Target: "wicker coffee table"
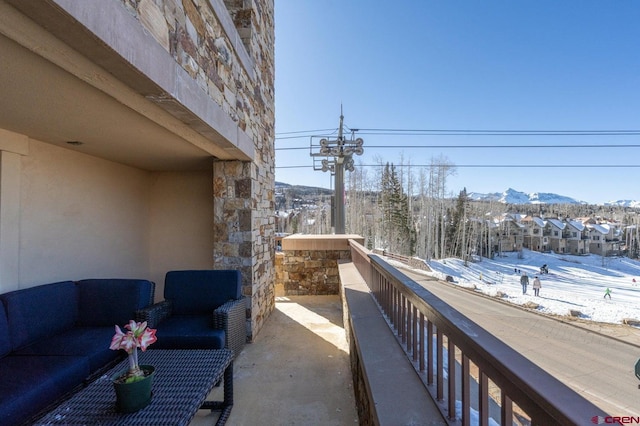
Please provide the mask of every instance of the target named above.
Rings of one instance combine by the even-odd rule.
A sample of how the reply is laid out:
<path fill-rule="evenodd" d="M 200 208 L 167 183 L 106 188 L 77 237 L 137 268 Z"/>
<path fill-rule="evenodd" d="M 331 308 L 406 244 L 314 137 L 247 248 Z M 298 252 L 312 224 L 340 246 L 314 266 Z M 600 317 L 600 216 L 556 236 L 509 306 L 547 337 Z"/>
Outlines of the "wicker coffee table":
<path fill-rule="evenodd" d="M 115 367 L 75 394 L 33 424 L 40 425 L 188 425 L 199 409 L 222 410 L 217 425 L 224 425 L 228 419 L 233 403 L 233 353 L 229 350 L 156 350 L 150 349 L 139 354 L 139 363 L 153 365 L 156 369 L 152 389 L 152 400 L 148 406 L 137 412 L 129 414 L 119 414 L 115 408 L 115 393 L 110 376 L 129 367 L 126 359 Z M 205 401 L 212 389 L 222 379 L 224 379 L 224 401 Z"/>

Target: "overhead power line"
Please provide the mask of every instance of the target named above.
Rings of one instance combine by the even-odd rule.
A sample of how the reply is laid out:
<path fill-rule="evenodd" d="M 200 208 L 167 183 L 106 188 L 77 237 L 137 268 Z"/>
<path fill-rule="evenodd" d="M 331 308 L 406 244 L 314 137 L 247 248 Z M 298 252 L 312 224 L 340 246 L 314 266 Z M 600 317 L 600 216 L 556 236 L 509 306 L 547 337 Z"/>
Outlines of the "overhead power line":
<path fill-rule="evenodd" d="M 628 164 L 622 165 L 598 165 L 568 164 L 556 164 L 552 165 L 546 164 L 541 164 L 537 165 L 531 164 L 499 164 L 495 165 L 483 164 L 468 164 L 464 165 L 452 164 L 394 164 L 395 168 L 404 167 L 439 167 L 462 168 L 640 168 L 640 164 L 632 165 Z M 312 168 L 312 165 L 295 165 L 291 166 L 276 166 L 275 169 L 309 168 Z M 358 164 L 357 167 L 385 167 L 381 164 Z"/>
<path fill-rule="evenodd" d="M 362 135 L 374 135 L 400 137 L 413 136 L 423 136 L 427 137 L 442 136 L 524 136 L 543 137 L 552 136 L 599 137 L 640 136 L 640 130 L 631 129 L 563 130 L 538 130 L 468 129 L 403 129 L 381 128 L 348 128 L 353 134 Z M 540 143 L 532 144 L 452 144 L 448 145 L 442 144 L 435 145 L 423 143 L 415 145 L 401 145 L 393 144 L 367 145 L 368 150 L 401 149 L 544 149 L 624 149 L 640 148 L 640 144 L 635 143 L 625 144 L 616 143 L 578 144 L 544 144 Z M 511 164 L 468 164 L 464 165 L 411 164 L 407 165 L 396 165 L 396 167 L 435 167 L 446 166 L 458 168 L 574 168 L 640 168 L 640 165 L 616 165 L 550 164 L 527 164 L 523 165 Z M 328 136 L 316 134 L 324 130 L 310 130 L 304 131 L 277 133 L 277 135 L 290 135 L 275 138 L 276 140 L 305 138 L 306 139 L 322 138 Z M 310 147 L 276 147 L 275 151 L 285 151 L 306 150 Z M 312 168 L 306 165 L 276 166 L 277 169 L 296 168 Z M 380 164 L 361 164 L 360 167 L 380 167 Z"/>
<path fill-rule="evenodd" d="M 640 144 L 563 144 L 561 145 L 555 144 L 553 145 L 368 145 L 368 148 L 381 149 L 501 149 L 505 148 L 512 149 L 522 149 L 573 148 L 640 148 Z M 283 147 L 274 149 L 277 151 L 296 150 L 310 149 L 307 147 Z"/>
<path fill-rule="evenodd" d="M 332 131 L 333 133 L 337 132 L 337 129 L 333 129 L 331 128 L 329 129 L 325 129 L 305 130 L 299 131 L 281 132 L 277 132 L 274 134 L 279 135 L 288 135 L 293 134 L 310 133 L 327 132 Z"/>
<path fill-rule="evenodd" d="M 437 134 L 444 133 L 477 134 L 477 135 L 494 134 L 521 135 L 549 134 L 556 135 L 560 134 L 579 135 L 585 134 L 590 135 L 602 135 L 619 134 L 623 135 L 630 134 L 640 134 L 640 130 L 576 130 L 523 130 L 513 129 L 509 130 L 489 129 L 479 130 L 481 129 L 401 129 L 373 128 L 369 129 L 365 128 L 361 128 L 357 130 L 359 133 L 370 132 L 399 133 Z"/>
<path fill-rule="evenodd" d="M 467 129 L 386 129 L 382 128 L 376 129 L 369 129 L 362 128 L 358 129 L 351 129 L 352 132 L 356 132 L 360 135 L 403 136 L 636 136 L 640 135 L 640 130 L 623 130 L 619 129 L 607 130 L 503 130 L 493 129 L 489 130 Z M 275 140 L 306 138 L 323 136 L 313 134 L 323 130 L 310 130 L 306 131 L 276 133 Z M 279 137 L 277 135 L 297 135 Z"/>

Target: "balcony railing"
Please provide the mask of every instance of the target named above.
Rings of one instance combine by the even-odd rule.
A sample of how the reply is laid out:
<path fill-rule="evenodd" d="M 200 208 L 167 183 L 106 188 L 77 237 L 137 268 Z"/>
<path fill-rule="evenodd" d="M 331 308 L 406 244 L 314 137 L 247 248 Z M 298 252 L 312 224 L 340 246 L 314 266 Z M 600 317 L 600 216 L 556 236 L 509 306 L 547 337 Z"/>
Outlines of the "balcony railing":
<path fill-rule="evenodd" d="M 444 302 L 385 262 L 381 256 L 370 254 L 363 246 L 351 241 L 352 260 L 377 301 L 386 318 L 433 398 L 439 402 L 444 415 L 453 421 L 456 417 L 456 404 L 461 405 L 461 425 L 471 425 L 472 410 L 477 411 L 478 424 L 484 426 L 489 424 L 490 406 L 500 406 L 500 424 L 512 424 L 514 414 L 526 423 L 534 425 L 565 425 L 588 424 L 594 416 L 608 417 L 604 412 Z M 477 400 L 471 402 L 472 379 L 477 383 Z"/>

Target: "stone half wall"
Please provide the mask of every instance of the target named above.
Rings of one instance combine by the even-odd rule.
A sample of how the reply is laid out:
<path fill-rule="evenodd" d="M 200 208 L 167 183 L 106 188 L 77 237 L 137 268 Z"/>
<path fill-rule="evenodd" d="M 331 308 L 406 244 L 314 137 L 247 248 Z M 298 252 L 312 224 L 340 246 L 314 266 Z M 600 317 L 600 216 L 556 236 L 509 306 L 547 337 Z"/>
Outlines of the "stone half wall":
<path fill-rule="evenodd" d="M 340 294 L 340 281 L 338 271 L 338 260 L 351 260 L 351 250 L 349 244 L 351 238 L 364 245 L 364 239 L 357 235 L 293 235 L 282 239 L 282 261 L 276 263 L 279 268 L 276 272 L 277 279 L 276 286 L 283 296 L 302 295 L 317 295 Z"/>

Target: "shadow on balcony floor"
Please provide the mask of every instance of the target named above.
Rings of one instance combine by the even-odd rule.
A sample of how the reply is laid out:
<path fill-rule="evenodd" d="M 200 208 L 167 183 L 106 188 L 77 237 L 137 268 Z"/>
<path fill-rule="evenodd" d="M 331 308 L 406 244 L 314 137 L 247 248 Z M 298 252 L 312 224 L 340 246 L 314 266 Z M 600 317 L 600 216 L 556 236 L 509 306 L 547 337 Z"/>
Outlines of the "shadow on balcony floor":
<path fill-rule="evenodd" d="M 236 360 L 234 366 L 234 407 L 226 425 L 345 425 L 358 423 L 349 364 L 348 348 L 342 323 L 342 308 L 339 296 L 293 296 L 277 298 L 275 309 L 252 344 L 248 344 Z M 190 426 L 213 425 L 219 414 L 201 410 L 192 422 Z M 222 399 L 222 388 L 216 388 L 209 399 Z"/>

